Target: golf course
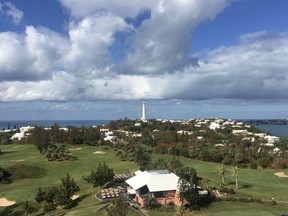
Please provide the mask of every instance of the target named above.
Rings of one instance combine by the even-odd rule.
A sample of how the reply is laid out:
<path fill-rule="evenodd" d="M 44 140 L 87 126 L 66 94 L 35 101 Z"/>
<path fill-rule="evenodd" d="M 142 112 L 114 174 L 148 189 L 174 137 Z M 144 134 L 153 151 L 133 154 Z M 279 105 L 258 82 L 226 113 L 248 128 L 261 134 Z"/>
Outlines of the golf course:
<path fill-rule="evenodd" d="M 13 183 L 0 185 L 0 215 L 23 215 L 23 204 L 26 200 L 35 202 L 35 198 L 38 188 L 42 188 L 59 185 L 61 178 L 68 174 L 75 180 L 80 187 L 80 191 L 74 195 L 79 195 L 77 204 L 75 207 L 66 210 L 60 209 L 54 211 L 49 215 L 59 215 L 65 213 L 65 215 L 106 215 L 102 205 L 97 204 L 100 200 L 95 197 L 95 193 L 99 192 L 99 188 L 93 188 L 92 184 L 88 184 L 82 177 L 87 175 L 98 166 L 99 162 L 105 162 L 109 167 L 113 168 L 115 173 L 123 173 L 127 174 L 132 173 L 138 169 L 136 163 L 128 161 L 122 161 L 115 155 L 114 150 L 106 146 L 70 145 L 65 147 L 74 156 L 78 159 L 74 161 L 48 161 L 37 149 L 34 145 L 26 144 L 12 144 L 8 145 L 0 145 L 1 152 L 0 159 L 0 166 L 4 169 L 10 169 L 14 168 L 16 174 L 11 177 Z M 249 215 L 280 215 L 284 213 L 288 213 L 288 206 L 277 204 L 272 205 L 272 200 L 285 202 L 288 201 L 288 178 L 284 175 L 288 173 L 286 170 L 276 169 L 252 169 L 246 168 L 239 170 L 239 188 L 234 195 L 230 195 L 234 198 L 248 198 L 268 201 L 264 203 L 255 202 L 221 201 L 214 202 L 210 207 L 196 212 L 188 212 L 188 215 Z M 208 187 L 219 187 L 220 179 L 217 168 L 220 164 L 193 160 L 185 158 L 180 158 L 181 162 L 186 166 L 193 166 L 197 171 L 198 175 Z M 230 188 L 235 188 L 235 178 L 230 173 L 230 167 L 226 166 L 227 172 L 225 176 L 225 187 Z M 155 210 L 151 211 L 144 211 L 150 216 L 164 215 L 171 216 L 175 213 L 160 212 Z M 164 157 L 168 159 L 173 157 L 165 155 L 151 155 L 154 157 Z M 135 212 L 131 211 L 128 215 L 137 215 Z M 282 173 L 279 178 L 275 173 Z"/>

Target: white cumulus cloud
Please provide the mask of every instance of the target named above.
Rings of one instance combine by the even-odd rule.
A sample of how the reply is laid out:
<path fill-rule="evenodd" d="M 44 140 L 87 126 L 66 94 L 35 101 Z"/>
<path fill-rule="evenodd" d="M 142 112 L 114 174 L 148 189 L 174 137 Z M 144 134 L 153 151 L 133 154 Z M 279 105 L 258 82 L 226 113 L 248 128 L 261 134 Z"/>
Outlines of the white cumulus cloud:
<path fill-rule="evenodd" d="M 72 16 L 68 27 L 67 34 L 61 34 L 42 27 L 27 26 L 24 33 L 0 32 L 0 101 L 31 101 L 35 100 L 54 101 L 87 100 L 85 101 L 104 100 L 155 99 L 188 100 L 206 100 L 216 98 L 254 100 L 288 99 L 287 93 L 288 87 L 288 63 L 286 59 L 288 55 L 288 33 L 251 32 L 240 37 L 238 44 L 231 46 L 223 46 L 200 55 L 197 65 L 189 57 L 189 49 L 195 28 L 200 24 L 208 20 L 212 20 L 228 6 L 231 1 L 225 0 L 151 0 L 145 1 L 135 0 L 103 1 L 105 0 L 91 1 L 61 0 L 62 4 L 71 12 Z M 124 33 L 124 39 L 120 42 L 129 44 L 129 49 L 125 50 L 125 55 L 119 63 L 111 61 L 111 47 L 120 41 L 116 33 Z M 147 10 L 151 15 L 137 27 L 127 22 L 127 17 L 135 18 L 142 10 Z"/>

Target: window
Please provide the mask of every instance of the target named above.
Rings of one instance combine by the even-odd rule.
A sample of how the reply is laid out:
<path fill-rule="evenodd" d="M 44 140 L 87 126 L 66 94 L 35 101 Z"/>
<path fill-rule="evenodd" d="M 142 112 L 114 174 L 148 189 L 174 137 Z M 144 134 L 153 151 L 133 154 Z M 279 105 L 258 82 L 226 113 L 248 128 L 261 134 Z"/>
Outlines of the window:
<path fill-rule="evenodd" d="M 163 192 L 154 192 L 154 197 L 157 198 L 164 198 L 165 197 Z"/>

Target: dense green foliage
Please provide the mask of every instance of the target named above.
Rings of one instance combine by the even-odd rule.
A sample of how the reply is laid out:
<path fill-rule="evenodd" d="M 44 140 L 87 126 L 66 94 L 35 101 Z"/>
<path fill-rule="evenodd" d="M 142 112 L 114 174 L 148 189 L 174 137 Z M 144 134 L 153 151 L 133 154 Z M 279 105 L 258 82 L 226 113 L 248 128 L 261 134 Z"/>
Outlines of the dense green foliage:
<path fill-rule="evenodd" d="M 81 144 L 94 145 L 98 145 L 102 143 L 101 135 L 99 129 L 91 127 L 84 127 L 78 128 L 70 126 L 65 130 L 60 128 L 56 123 L 50 130 L 40 127 L 36 127 L 32 130 L 32 134 L 27 141 L 33 143 L 46 158 L 50 161 L 54 161 L 73 160 L 78 159 L 70 155 L 63 144 Z"/>
<path fill-rule="evenodd" d="M 109 125 L 110 129 L 121 131 L 131 131 L 132 135 L 127 136 L 120 133 L 115 133 L 120 139 L 114 146 L 116 154 L 123 160 L 134 160 L 142 167 L 147 167 L 149 162 L 149 156 L 151 153 L 162 154 L 169 154 L 175 156 L 181 156 L 193 159 L 222 163 L 226 165 L 236 165 L 242 168 L 249 166 L 254 169 L 258 166 L 265 168 L 288 168 L 287 139 L 282 138 L 275 143 L 275 147 L 263 146 L 267 141 L 255 136 L 252 138 L 242 134 L 233 134 L 234 126 L 238 129 L 247 130 L 247 127 L 236 125 L 226 125 L 220 128 L 215 129 L 210 129 L 207 124 L 196 127 L 196 120 L 192 120 L 184 124 L 177 122 L 162 122 L 154 120 L 147 122 L 142 122 L 140 126 L 135 126 L 136 121 L 126 119 L 113 122 Z M 249 133 L 260 133 L 261 131 L 249 125 Z M 279 154 L 273 154 L 273 148 L 277 147 L 281 150 Z M 142 135 L 140 136 L 133 136 L 134 132 Z M 138 152 L 144 155 L 140 158 Z"/>
<path fill-rule="evenodd" d="M 195 209 L 199 209 L 203 207 L 205 207 L 212 203 L 215 199 L 215 198 L 211 193 L 210 191 L 204 191 L 208 193 L 201 194 L 200 191 L 202 190 L 199 186 L 199 179 L 197 175 L 197 171 L 192 167 L 182 167 L 184 168 L 178 170 L 179 182 L 180 201 L 184 204 L 186 208 Z"/>
<path fill-rule="evenodd" d="M 52 126 L 50 130 L 47 130 L 41 127 L 36 127 L 36 128 L 32 130 L 32 133 L 28 141 L 35 145 L 41 151 L 48 149 L 48 147 L 52 144 L 78 144 L 97 145 L 101 144 L 101 136 L 100 132 L 98 128 L 90 127 L 83 127 L 79 128 L 71 126 L 67 126 L 67 130 L 65 130 L 59 127 L 59 125 L 55 124 L 56 125 Z"/>
<path fill-rule="evenodd" d="M 144 202 L 145 208 L 152 210 L 151 209 L 159 208 L 160 206 L 160 205 L 157 200 L 156 198 L 148 196 L 145 196 Z"/>
<path fill-rule="evenodd" d="M 108 216 L 126 216 L 128 213 L 128 205 L 127 201 L 124 197 L 120 196 L 112 200 L 110 206 L 106 209 L 107 213 Z"/>
<path fill-rule="evenodd" d="M 139 125 L 135 126 L 137 121 L 126 119 L 113 121 L 107 126 L 118 139 L 114 142 L 104 141 L 99 128 L 87 127 L 78 128 L 70 126 L 65 131 L 55 124 L 49 131 L 37 126 L 33 131 L 28 141 L 36 145 L 39 150 L 44 153 L 49 160 L 68 160 L 73 159 L 64 151 L 62 147 L 58 150 L 54 149 L 56 144 L 76 144 L 99 145 L 110 145 L 114 147 L 116 155 L 122 160 L 136 161 L 143 170 L 151 162 L 150 153 L 163 154 L 170 154 L 176 156 L 181 156 L 193 159 L 222 163 L 226 165 L 236 165 L 239 167 L 247 167 L 256 168 L 260 166 L 264 168 L 288 168 L 287 139 L 282 139 L 274 144 L 280 149 L 280 155 L 275 154 L 271 154 L 272 148 L 268 146 L 260 146 L 266 141 L 258 137 L 248 138 L 242 134 L 234 134 L 232 125 L 226 125 L 220 128 L 211 130 L 206 123 L 196 127 L 196 120 L 192 120 L 184 124 L 177 122 L 172 122 L 168 121 L 164 122 L 153 120 L 147 122 L 143 122 Z M 262 132 L 250 125 L 249 130 L 250 134 Z M 237 129 L 247 129 L 243 126 L 239 128 L 241 126 L 237 125 Z M 139 134 L 136 137 L 133 133 Z M 130 135 L 126 135 L 128 131 Z"/>
<path fill-rule="evenodd" d="M 1 167 L 0 168 L 0 184 L 3 183 L 11 183 L 11 178 L 10 180 L 11 174 L 12 173 L 10 173 L 6 170 Z"/>
<path fill-rule="evenodd" d="M 61 178 L 61 183 L 57 188 L 56 186 L 50 187 L 43 189 L 39 186 L 35 199 L 38 204 L 41 205 L 43 204 L 43 210 L 48 213 L 56 209 L 58 205 L 64 208 L 70 208 L 74 202 L 72 199 L 73 195 L 80 190 L 80 188 L 75 181 L 68 173 L 65 177 Z"/>
<path fill-rule="evenodd" d="M 0 144 L 3 145 L 11 144 L 13 141 L 9 138 L 12 137 L 15 132 L 3 132 L 1 133 L 0 134 Z"/>
<path fill-rule="evenodd" d="M 104 184 L 108 183 L 113 180 L 114 176 L 114 172 L 112 168 L 109 168 L 107 164 L 104 161 L 103 163 L 99 163 L 99 164 L 96 170 L 94 171 L 93 169 L 89 175 L 85 177 L 84 175 L 83 179 L 89 183 L 92 183 L 94 187 L 98 187 L 99 185 L 100 189 Z"/>
<path fill-rule="evenodd" d="M 25 164 L 18 163 L 12 166 L 7 169 L 10 174 L 11 172 L 11 180 L 14 181 L 16 180 L 28 178 L 29 179 L 34 178 L 38 178 L 42 177 L 46 175 L 45 169 L 36 166 L 32 166 Z"/>
<path fill-rule="evenodd" d="M 76 157 L 71 155 L 69 151 L 66 150 L 65 145 L 60 145 L 50 144 L 47 149 L 43 149 L 42 152 L 42 153 L 48 160 L 49 161 L 53 161 L 58 160 L 56 161 L 70 160 L 74 160 L 78 159 Z"/>

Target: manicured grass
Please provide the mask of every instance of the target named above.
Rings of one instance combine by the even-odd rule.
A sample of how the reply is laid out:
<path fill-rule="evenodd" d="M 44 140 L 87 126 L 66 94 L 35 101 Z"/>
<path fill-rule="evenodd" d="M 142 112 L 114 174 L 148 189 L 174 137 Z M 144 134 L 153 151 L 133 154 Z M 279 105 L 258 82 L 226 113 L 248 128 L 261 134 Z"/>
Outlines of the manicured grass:
<path fill-rule="evenodd" d="M 271 200 L 273 196 L 277 200 L 288 201 L 288 178 L 281 178 L 274 175 L 275 172 L 284 172 L 288 175 L 288 170 L 262 169 L 263 168 L 253 169 L 248 168 L 242 169 L 240 167 L 239 182 L 239 188 L 234 196 L 243 197 L 247 197 L 265 199 Z M 220 164 L 210 162 L 206 162 L 179 157 L 185 166 L 190 166 L 194 167 L 197 171 L 199 177 L 209 179 L 209 186 L 214 186 L 218 187 L 220 182 L 220 177 L 217 168 Z M 235 178 L 231 174 L 230 170 L 231 166 L 225 166 L 226 170 L 225 181 L 225 187 L 235 188 Z M 172 158 L 171 156 L 167 156 L 157 155 L 157 157 Z"/>
<path fill-rule="evenodd" d="M 1 184 L 0 189 L 0 197 L 5 197 L 11 200 L 16 200 L 18 204 L 27 200 L 33 201 L 39 187 L 58 186 L 61 182 L 60 178 L 64 177 L 68 173 L 73 177 L 80 187 L 79 194 L 84 197 L 76 208 L 93 204 L 99 201 L 94 196 L 97 191 L 99 191 L 99 188 L 93 188 L 93 186 L 84 181 L 82 177 L 89 175 L 91 171 L 97 167 L 99 163 L 105 161 L 109 167 L 112 167 L 116 173 L 127 173 L 128 170 L 133 171 L 137 170 L 137 165 L 132 162 L 121 161 L 114 155 L 114 151 L 111 149 L 106 147 L 82 146 L 67 146 L 67 149 L 82 148 L 79 150 L 71 150 L 69 151 L 79 159 L 75 161 L 54 161 L 50 162 L 32 145 L 24 144 L 26 145 L 0 145 L 0 148 L 3 154 L 0 157 L 0 167 L 6 169 L 17 164 L 21 164 L 31 166 L 36 166 L 45 170 L 46 175 L 40 178 L 27 178 L 15 180 L 10 184 Z M 99 206 L 87 208 L 88 215 L 91 209 L 91 215 Z M 96 151 L 102 151 L 104 154 L 91 154 Z M 74 210 L 70 212 L 72 214 Z M 0 210 L 3 209 L 1 206 Z M 86 211 L 82 209 L 81 211 Z"/>
<path fill-rule="evenodd" d="M 97 211 L 104 206 L 94 204 L 98 202 L 94 195 L 100 188 L 95 188 L 83 180 L 82 177 L 88 175 L 91 171 L 97 167 L 99 163 L 104 161 L 118 173 L 127 173 L 129 171 L 134 172 L 139 168 L 134 162 L 122 161 L 116 157 L 112 149 L 105 147 L 98 147 L 81 145 L 77 146 L 73 145 L 67 146 L 67 149 L 71 149 L 82 148 L 78 150 L 70 150 L 71 153 L 79 159 L 75 161 L 56 161 L 48 162 L 46 158 L 32 145 L 24 144 L 26 145 L 0 145 L 0 148 L 3 154 L 0 157 L 0 167 L 6 169 L 17 164 L 31 166 L 35 166 L 45 170 L 46 175 L 42 177 L 18 179 L 9 184 L 0 184 L 0 197 L 5 197 L 11 200 L 16 200 L 18 204 L 28 200 L 33 201 L 39 187 L 58 186 L 62 177 L 69 173 L 79 185 L 80 189 L 79 193 L 82 197 L 76 207 L 66 212 L 66 215 L 106 215 L 105 211 Z M 285 170 L 278 170 L 262 169 L 240 169 L 239 182 L 240 189 L 232 196 L 241 197 L 251 197 L 271 200 L 272 196 L 277 200 L 288 201 L 288 178 L 279 178 L 273 174 L 280 171 L 287 173 Z M 278 205 L 274 206 L 266 204 L 252 203 L 228 202 L 216 202 L 209 208 L 193 214 L 194 215 L 235 215 L 280 215 L 288 211 L 288 207 Z M 184 165 L 194 167 L 197 171 L 199 177 L 209 179 L 209 186 L 218 186 L 220 179 L 217 169 L 218 164 L 214 163 L 200 161 L 184 158 L 180 158 Z M 226 166 L 227 171 L 226 178 L 226 187 L 233 188 L 235 179 L 230 175 L 230 166 Z M 149 211 L 149 215 L 154 216 L 162 215 L 171 216 L 174 214 L 154 211 Z M 12 209 L 20 211 L 23 207 L 15 205 Z M 153 157 L 163 157 L 171 159 L 171 156 L 153 155 Z M 92 154 L 97 151 L 102 151 L 102 154 Z M 130 211 L 129 215 L 133 216 L 136 214 Z M 0 206 L 0 215 L 4 208 Z M 55 213 L 60 212 L 58 209 Z"/>
<path fill-rule="evenodd" d="M 265 216 L 278 216 L 284 213 L 288 213 L 288 209 L 287 206 L 283 206 L 266 204 L 252 203 L 230 202 L 216 202 L 209 208 L 195 213 L 190 215 L 201 216 L 232 216 L 230 215 L 237 216 L 260 216 L 258 215 Z"/>
<path fill-rule="evenodd" d="M 187 212 L 187 216 L 232 216 L 230 215 L 237 216 L 260 216 L 258 215 L 265 216 L 278 216 L 284 213 L 288 214 L 288 207 L 286 206 L 272 205 L 268 204 L 250 203 L 232 202 L 228 202 L 224 201 L 226 202 L 216 202 L 212 204 L 209 208 L 203 209 L 200 211 Z M 160 216 L 165 214 L 165 216 L 172 216 L 176 214 L 172 213 L 167 213 L 159 212 L 154 210 L 149 212 L 149 216 Z"/>

